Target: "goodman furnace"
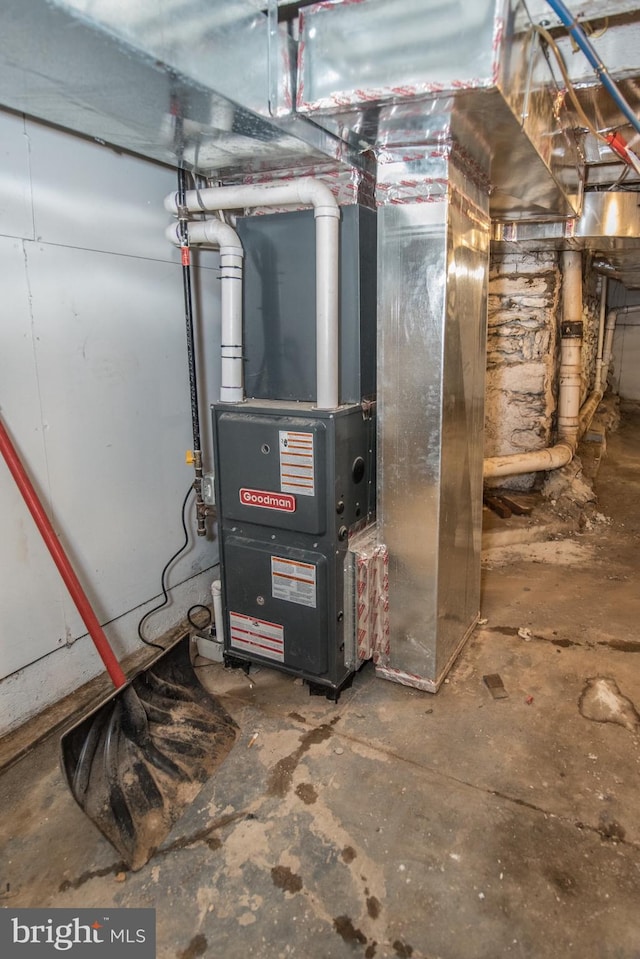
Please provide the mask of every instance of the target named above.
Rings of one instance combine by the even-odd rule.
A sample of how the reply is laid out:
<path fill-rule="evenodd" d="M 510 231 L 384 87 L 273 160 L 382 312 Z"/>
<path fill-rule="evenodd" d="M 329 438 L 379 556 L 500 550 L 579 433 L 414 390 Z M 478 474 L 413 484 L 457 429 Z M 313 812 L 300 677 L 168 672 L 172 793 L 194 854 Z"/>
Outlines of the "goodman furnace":
<path fill-rule="evenodd" d="M 334 409 L 316 408 L 315 234 L 312 210 L 242 218 L 236 226 L 245 250 L 244 305 L 244 378 L 249 398 L 240 404 L 216 403 L 213 408 L 216 490 L 220 543 L 225 663 L 230 666 L 269 665 L 303 678 L 311 690 L 335 699 L 352 678 L 359 661 L 354 654 L 354 583 L 348 548 L 353 536 L 375 520 L 375 327 L 376 321 L 375 212 L 358 206 L 341 208 L 339 268 L 339 405 Z"/>

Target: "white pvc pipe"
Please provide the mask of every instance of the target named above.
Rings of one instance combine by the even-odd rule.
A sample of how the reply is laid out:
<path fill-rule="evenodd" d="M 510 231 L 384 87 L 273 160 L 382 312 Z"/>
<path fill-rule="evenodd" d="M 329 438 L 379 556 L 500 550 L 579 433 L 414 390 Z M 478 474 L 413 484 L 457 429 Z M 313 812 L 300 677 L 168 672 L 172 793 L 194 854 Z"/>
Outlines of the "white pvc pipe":
<path fill-rule="evenodd" d="M 575 448 L 578 436 L 581 388 L 582 352 L 582 335 L 563 335 L 561 339 L 561 354 L 559 379 L 557 428 L 560 439 L 569 442 Z M 582 324 L 583 318 L 582 289 L 582 256 L 580 252 L 564 251 L 562 255 L 563 289 L 563 313 L 562 324 L 563 328 L 576 323 Z"/>
<path fill-rule="evenodd" d="M 600 390 L 594 390 L 587 399 L 580 409 L 579 426 L 578 434 L 580 438 L 586 432 L 603 397 L 603 392 Z"/>
<path fill-rule="evenodd" d="M 243 260 L 244 253 L 240 239 L 232 227 L 220 220 L 210 219 L 202 221 L 191 222 L 187 224 L 189 245 L 205 244 L 220 248 L 221 306 L 221 379 L 220 402 L 241 403 L 244 398 L 243 367 L 242 290 Z M 173 244 L 181 245 L 179 224 L 174 224 L 167 229 L 166 236 Z"/>
<path fill-rule="evenodd" d="M 216 638 L 218 642 L 224 644 L 225 635 L 222 605 L 221 586 L 221 580 L 212 581 L 211 589 L 214 611 L 214 622 L 216 630 Z"/>
<path fill-rule="evenodd" d="M 559 437 L 573 443 L 577 437 L 579 417 L 581 386 L 581 372 L 582 338 L 562 335 L 561 342 L 557 418 L 557 429 Z"/>
<path fill-rule="evenodd" d="M 640 311 L 640 304 L 614 308 L 608 312 L 606 323 L 606 328 L 603 349 L 600 387 L 603 393 L 606 391 L 608 373 L 613 351 L 613 343 L 615 330 L 618 317 L 624 315 Z"/>
<path fill-rule="evenodd" d="M 242 402 L 244 397 L 242 302 L 242 252 L 231 252 L 229 247 L 220 247 L 221 307 L 221 377 L 220 402 L 237 403 Z"/>
<path fill-rule="evenodd" d="M 185 207 L 188 212 L 197 212 L 255 207 L 313 206 L 316 225 L 316 284 L 317 408 L 322 409 L 335 409 L 339 404 L 339 329 L 338 306 L 339 228 L 340 211 L 334 196 L 325 184 L 311 177 L 277 183 L 240 185 L 208 188 L 197 191 L 188 191 L 185 196 Z M 172 193 L 165 200 L 165 208 L 176 216 L 180 209 L 177 193 Z"/>
<path fill-rule="evenodd" d="M 556 469 L 569 463 L 573 456 L 573 448 L 567 443 L 561 442 L 552 447 L 520 453 L 492 457 L 485 459 L 483 472 L 484 478 L 489 478 L 516 475 Z"/>
<path fill-rule="evenodd" d="M 603 349 L 601 377 L 601 382 L 600 387 L 603 392 L 606 390 L 607 380 L 609 368 L 612 356 L 614 335 L 618 314 L 629 311 L 627 308 L 609 310 L 606 322 L 606 330 Z"/>
<path fill-rule="evenodd" d="M 604 392 L 606 388 L 606 376 L 603 384 L 602 372 L 606 314 L 606 305 L 608 286 L 608 278 L 604 276 L 601 283 L 601 293 L 596 361 L 594 391 L 600 391 Z"/>
<path fill-rule="evenodd" d="M 338 261 L 339 219 L 331 212 L 333 208 L 323 207 L 316 210 L 316 359 L 317 367 L 316 371 L 317 407 L 321 409 L 332 409 L 338 406 L 339 398 L 339 366 L 338 285 Z"/>

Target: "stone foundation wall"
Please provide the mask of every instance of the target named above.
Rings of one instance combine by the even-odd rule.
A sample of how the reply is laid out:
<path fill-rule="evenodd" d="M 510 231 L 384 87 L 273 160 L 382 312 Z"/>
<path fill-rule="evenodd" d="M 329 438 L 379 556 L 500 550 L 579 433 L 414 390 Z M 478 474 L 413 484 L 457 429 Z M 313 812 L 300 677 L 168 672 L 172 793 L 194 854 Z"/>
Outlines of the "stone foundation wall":
<path fill-rule="evenodd" d="M 584 334 L 582 355 L 583 367 L 581 402 L 585 400 L 595 386 L 595 374 L 598 340 L 598 332 L 600 312 L 600 302 L 602 283 L 602 277 L 592 271 L 590 267 L 590 254 L 584 253 L 583 310 Z"/>
<path fill-rule="evenodd" d="M 551 251 L 531 254 L 512 253 L 492 255 L 489 282 L 489 304 L 485 409 L 485 457 L 504 455 L 547 447 L 550 443 L 555 396 L 558 315 L 561 287 L 557 253 Z M 535 479 L 532 474 L 507 482 L 513 488 L 529 488 Z M 505 480 L 495 480 L 492 485 L 505 485 Z"/>
<path fill-rule="evenodd" d="M 544 448 L 555 443 L 555 417 L 557 398 L 559 351 L 558 329 L 562 306 L 562 282 L 559 253 L 552 250 L 543 252 L 492 254 L 489 284 L 489 305 L 485 407 L 485 457 L 509 454 Z M 593 387 L 598 334 L 600 278 L 590 270 L 589 260 L 585 254 L 583 373 L 583 401 Z M 505 486 L 514 489 L 530 489 L 537 481 L 536 473 L 493 481 L 490 485 Z"/>

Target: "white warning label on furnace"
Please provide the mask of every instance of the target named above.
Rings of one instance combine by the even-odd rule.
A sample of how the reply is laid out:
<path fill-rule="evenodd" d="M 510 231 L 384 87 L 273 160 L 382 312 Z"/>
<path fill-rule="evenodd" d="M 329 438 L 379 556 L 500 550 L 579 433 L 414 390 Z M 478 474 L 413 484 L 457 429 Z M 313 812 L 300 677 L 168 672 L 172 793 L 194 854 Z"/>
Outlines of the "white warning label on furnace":
<path fill-rule="evenodd" d="M 306 606 L 315 608 L 317 604 L 316 599 L 317 594 L 316 583 L 316 569 L 314 565 L 274 556 L 271 559 L 272 581 L 272 596 L 276 598 Z"/>
<path fill-rule="evenodd" d="M 312 432 L 279 431 L 280 475 L 281 491 L 300 495 L 315 496 L 314 458 L 314 436 Z"/>
<path fill-rule="evenodd" d="M 272 623 L 230 611 L 230 643 L 231 647 L 240 651 L 282 662 L 284 661 L 284 629 L 282 625 Z"/>

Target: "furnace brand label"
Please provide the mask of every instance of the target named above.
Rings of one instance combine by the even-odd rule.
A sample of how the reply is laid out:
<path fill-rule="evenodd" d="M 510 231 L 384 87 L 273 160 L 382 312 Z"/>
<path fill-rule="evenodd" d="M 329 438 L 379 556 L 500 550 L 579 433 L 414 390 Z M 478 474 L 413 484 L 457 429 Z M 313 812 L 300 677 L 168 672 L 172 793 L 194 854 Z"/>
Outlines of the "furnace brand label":
<path fill-rule="evenodd" d="M 274 598 L 280 599 L 309 607 L 315 608 L 317 604 L 316 569 L 314 565 L 274 556 L 271 556 L 272 594 Z"/>
<path fill-rule="evenodd" d="M 296 511 L 296 502 L 295 497 L 290 494 L 244 488 L 239 489 L 239 497 L 241 504 L 245 506 L 256 507 L 291 513 Z"/>
<path fill-rule="evenodd" d="M 230 612 L 230 644 L 232 648 L 254 655 L 265 657 L 280 662 L 284 662 L 284 626 L 250 617 L 241 613 Z"/>
<path fill-rule="evenodd" d="M 281 491 L 300 495 L 315 496 L 314 453 L 314 436 L 312 432 L 279 431 L 280 471 Z"/>

